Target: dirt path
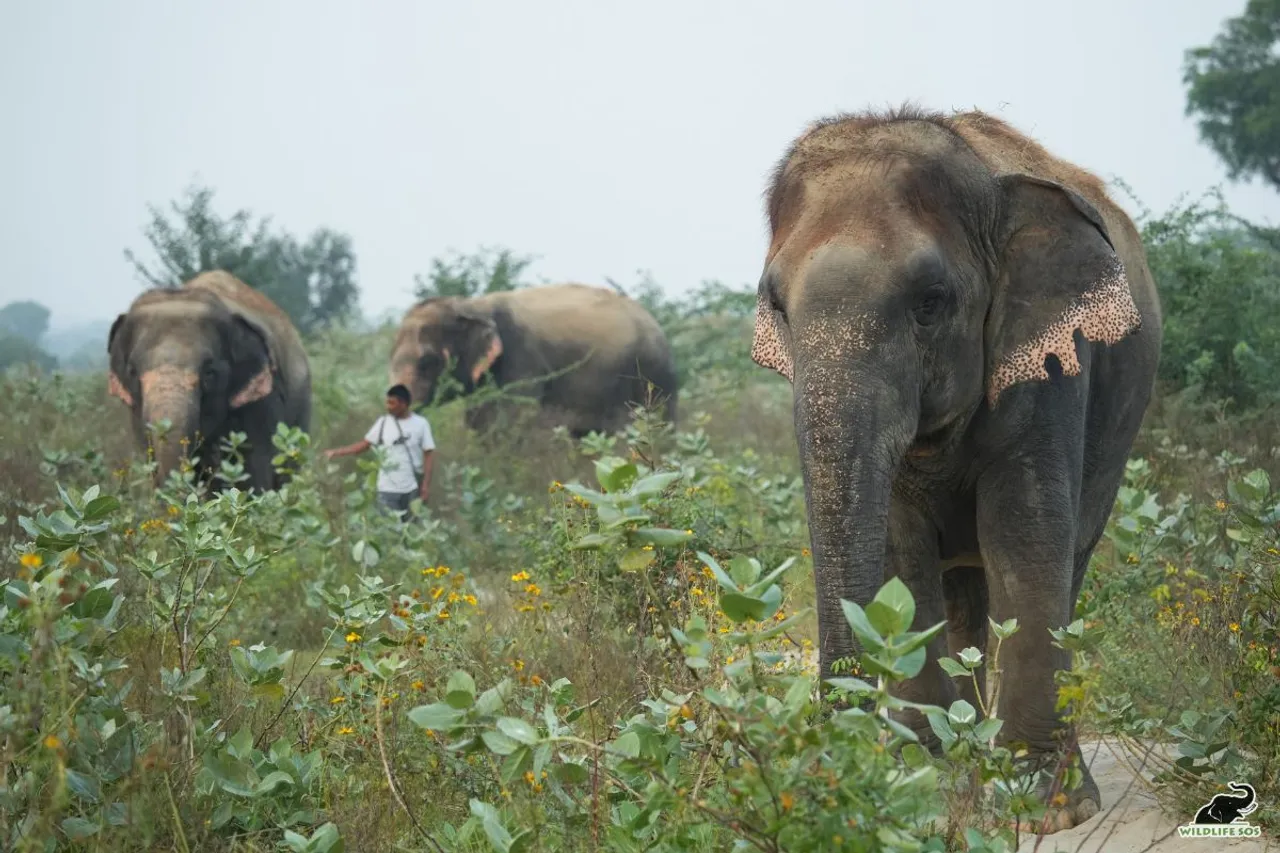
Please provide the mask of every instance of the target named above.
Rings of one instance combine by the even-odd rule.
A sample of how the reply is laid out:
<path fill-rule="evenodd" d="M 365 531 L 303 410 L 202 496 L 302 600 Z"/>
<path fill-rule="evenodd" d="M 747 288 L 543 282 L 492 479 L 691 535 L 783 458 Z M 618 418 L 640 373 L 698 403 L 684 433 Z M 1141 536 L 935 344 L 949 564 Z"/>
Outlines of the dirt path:
<path fill-rule="evenodd" d="M 1259 839 L 1183 839 L 1178 836 L 1176 826 L 1190 821 L 1193 815 L 1171 816 L 1163 813 L 1146 789 L 1137 781 L 1131 785 L 1132 773 L 1115 754 L 1116 747 L 1102 743 L 1084 744 L 1084 755 L 1099 786 L 1104 805 L 1101 813 L 1080 826 L 1044 837 L 1036 849 L 1037 838 L 1024 839 L 1016 853 L 1130 853 L 1166 853 L 1228 851 L 1235 853 L 1280 853 L 1280 839 L 1264 837 Z"/>

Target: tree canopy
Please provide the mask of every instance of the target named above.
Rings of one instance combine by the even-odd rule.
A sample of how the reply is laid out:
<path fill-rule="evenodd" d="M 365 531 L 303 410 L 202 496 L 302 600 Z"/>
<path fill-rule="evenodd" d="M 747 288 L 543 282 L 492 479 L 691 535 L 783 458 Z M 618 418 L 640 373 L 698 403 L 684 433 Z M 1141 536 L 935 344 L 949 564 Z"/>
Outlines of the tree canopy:
<path fill-rule="evenodd" d="M 182 200 L 171 203 L 173 221 L 155 206 L 148 207 L 152 218 L 144 231 L 157 259 L 154 264 L 145 264 L 129 249 L 124 254 L 143 280 L 150 286 L 177 287 L 202 272 L 220 269 L 232 274 L 272 299 L 304 334 L 345 319 L 356 306 L 359 290 L 356 280 L 356 260 L 350 236 L 322 227 L 302 242 L 286 232 L 271 232 L 269 217 L 254 222 L 250 212 L 242 209 L 225 218 L 212 210 L 213 190 L 192 186 Z"/>
<path fill-rule="evenodd" d="M 9 335 L 18 337 L 32 344 L 38 344 L 48 329 L 50 310 L 40 303 L 29 300 L 11 302 L 0 309 L 0 335 Z"/>
<path fill-rule="evenodd" d="M 1212 44 L 1187 50 L 1183 81 L 1188 85 L 1186 114 L 1196 116 L 1202 140 L 1226 163 L 1231 179 L 1258 176 L 1280 191 L 1280 51 L 1280 0 L 1249 0 L 1242 15 L 1227 20 Z"/>
<path fill-rule="evenodd" d="M 508 248 L 482 247 L 478 252 L 468 255 L 453 252 L 448 259 L 432 259 L 430 271 L 425 275 L 415 275 L 415 298 L 419 300 L 436 297 L 449 296 L 469 297 L 488 293 L 514 290 L 528 285 L 521 280 L 521 275 L 533 261 L 533 257 L 518 255 Z"/>

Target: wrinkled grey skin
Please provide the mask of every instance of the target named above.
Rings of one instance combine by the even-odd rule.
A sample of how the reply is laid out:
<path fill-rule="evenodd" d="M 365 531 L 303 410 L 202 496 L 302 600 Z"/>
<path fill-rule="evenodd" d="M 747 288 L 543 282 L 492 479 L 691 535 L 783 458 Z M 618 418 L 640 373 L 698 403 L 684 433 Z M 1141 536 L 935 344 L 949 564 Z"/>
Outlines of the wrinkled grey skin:
<path fill-rule="evenodd" d="M 392 349 L 388 378 L 409 388 L 414 404 L 430 402 L 447 364 L 452 361 L 454 382 L 449 393 L 443 387 L 435 402 L 446 402 L 457 394 L 469 395 L 487 381 L 536 405 L 537 420 L 546 425 L 563 425 L 576 437 L 593 430 L 610 433 L 624 426 L 630 417 L 629 405 L 653 402 L 663 407 L 668 420 L 675 421 L 678 387 L 676 371 L 668 341 L 654 318 L 637 301 L 604 289 L 577 284 L 559 284 L 495 293 L 473 298 L 444 297 L 425 300 L 407 311 Z M 513 407 L 488 401 L 467 410 L 467 423 L 475 430 L 493 426 L 502 411 Z"/>
<path fill-rule="evenodd" d="M 287 316 L 263 295 L 223 271 L 200 274 L 180 288 L 149 290 L 135 299 L 128 311 L 119 315 L 108 332 L 109 392 L 130 408 L 134 436 L 140 450 L 155 452 L 158 485 L 191 454 L 201 457 L 197 478 L 216 492 L 225 486 L 209 476 L 218 463 L 218 443 L 232 431 L 246 433 L 245 468 L 250 480 L 240 486 L 259 491 L 279 487 L 285 479 L 276 474 L 271 461 L 276 452 L 271 439 L 279 423 L 309 430 L 311 399 L 309 364 L 301 339 Z M 146 425 L 168 418 L 172 426 L 165 439 L 152 448 Z"/>
<path fill-rule="evenodd" d="M 842 598 L 866 606 L 888 576 L 901 577 L 916 599 L 915 631 L 946 620 L 949 628 L 929 646 L 926 667 L 899 691 L 903 697 L 944 706 L 963 696 L 977 707 L 972 688 L 944 675 L 938 656 L 987 643 L 987 620 L 1017 618 L 1021 629 L 1001 649 L 1003 742 L 1024 742 L 1047 767 L 1068 730 L 1055 709 L 1054 673 L 1070 665 L 1070 655 L 1052 646 L 1049 631 L 1069 624 L 1091 554 L 1103 531 L 1154 384 L 1163 325 L 1157 296 L 1135 227 L 1092 176 L 1054 157 L 1006 125 L 979 112 L 945 117 L 904 111 L 829 119 L 802 136 L 780 164 L 770 194 L 771 244 L 760 284 L 753 359 L 793 380 L 796 433 L 805 482 L 819 614 L 821 672 L 829 676 L 833 661 L 855 653 L 855 642 L 841 613 Z M 1084 785 L 1050 816 L 1051 832 L 1085 821 L 1102 803 L 1086 768 Z M 901 716 L 933 748 L 938 744 L 923 717 L 913 712 Z"/>

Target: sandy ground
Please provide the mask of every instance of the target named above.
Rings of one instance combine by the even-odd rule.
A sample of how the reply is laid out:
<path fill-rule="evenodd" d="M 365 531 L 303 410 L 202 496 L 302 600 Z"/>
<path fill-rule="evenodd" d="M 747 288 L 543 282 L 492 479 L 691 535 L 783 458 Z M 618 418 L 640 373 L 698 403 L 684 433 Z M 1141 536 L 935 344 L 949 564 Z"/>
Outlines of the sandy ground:
<path fill-rule="evenodd" d="M 1134 782 L 1132 773 L 1113 751 L 1118 748 L 1104 743 L 1084 744 L 1084 755 L 1099 786 L 1103 801 L 1103 812 L 1080 826 L 1038 839 L 1034 837 L 1023 840 L 1016 853 L 1174 853 L 1178 851 L 1229 851 L 1233 853 L 1280 853 L 1280 839 L 1264 837 L 1257 839 L 1180 839 L 1175 827 L 1190 820 L 1194 815 L 1172 816 L 1163 813 L 1151 796 L 1139 782 Z"/>

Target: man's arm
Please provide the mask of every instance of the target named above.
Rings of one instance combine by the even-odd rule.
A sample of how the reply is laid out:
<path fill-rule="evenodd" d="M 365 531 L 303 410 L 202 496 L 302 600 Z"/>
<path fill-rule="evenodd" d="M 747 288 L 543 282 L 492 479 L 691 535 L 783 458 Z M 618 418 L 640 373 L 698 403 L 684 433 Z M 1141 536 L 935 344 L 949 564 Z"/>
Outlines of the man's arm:
<path fill-rule="evenodd" d="M 338 456 L 356 455 L 363 452 L 372 446 L 368 439 L 363 439 L 350 445 L 324 451 L 325 459 L 331 459 Z"/>
<path fill-rule="evenodd" d="M 433 460 L 433 450 L 424 450 L 423 455 L 423 468 L 422 481 L 420 489 L 420 498 L 424 503 L 428 501 L 430 489 L 431 476 Z"/>

